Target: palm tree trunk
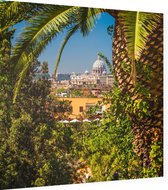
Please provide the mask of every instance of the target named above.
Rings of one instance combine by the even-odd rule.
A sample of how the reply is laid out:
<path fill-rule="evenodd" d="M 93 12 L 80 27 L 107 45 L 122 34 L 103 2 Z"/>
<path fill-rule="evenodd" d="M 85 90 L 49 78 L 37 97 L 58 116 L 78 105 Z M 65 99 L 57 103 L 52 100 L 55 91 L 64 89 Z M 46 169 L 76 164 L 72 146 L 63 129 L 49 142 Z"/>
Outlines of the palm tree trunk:
<path fill-rule="evenodd" d="M 158 22 L 157 28 L 151 33 L 144 49 L 142 55 L 138 61 L 141 69 L 137 69 L 137 76 L 138 82 L 143 84 L 143 88 L 148 90 L 149 96 L 150 94 L 150 99 L 148 99 L 149 104 L 148 113 L 148 117 L 144 117 L 140 120 L 135 122 L 134 130 L 135 136 L 135 142 L 137 153 L 142 157 L 144 166 L 149 166 L 152 161 L 150 154 L 151 149 L 152 145 L 156 144 L 160 146 L 160 150 L 163 156 L 163 17 Z M 160 167 L 158 170 L 159 176 L 163 176 L 163 165 L 162 161 L 159 162 Z M 147 98 L 143 95 L 140 97 L 144 99 Z M 156 161 L 158 158 L 156 156 Z"/>
<path fill-rule="evenodd" d="M 163 149 L 163 20 L 161 19 L 159 20 L 157 28 L 151 33 L 140 58 L 137 62 L 136 71 L 137 73 L 137 83 L 142 84 L 143 88 L 148 90 L 148 92 L 151 98 L 148 98 L 149 106 L 147 115 L 138 119 L 138 112 L 133 114 L 133 113 L 130 109 L 130 115 L 133 122 L 134 141 L 136 154 L 137 153 L 142 161 L 142 166 L 149 167 L 152 161 L 150 156 L 151 148 L 154 143 L 159 143 L 160 148 Z M 136 91 L 132 83 L 131 78 L 131 62 L 127 52 L 126 39 L 124 33 L 122 24 L 118 22 L 118 15 L 117 11 L 109 11 L 109 14 L 116 18 L 112 48 L 113 49 L 112 56 L 114 68 L 114 73 L 120 89 L 125 93 L 129 93 L 133 101 L 140 99 L 146 100 L 146 96 L 143 94 Z M 160 163 L 160 167 L 158 172 L 161 177 L 163 173 L 163 163 Z M 140 65 L 139 69 L 137 66 Z"/>

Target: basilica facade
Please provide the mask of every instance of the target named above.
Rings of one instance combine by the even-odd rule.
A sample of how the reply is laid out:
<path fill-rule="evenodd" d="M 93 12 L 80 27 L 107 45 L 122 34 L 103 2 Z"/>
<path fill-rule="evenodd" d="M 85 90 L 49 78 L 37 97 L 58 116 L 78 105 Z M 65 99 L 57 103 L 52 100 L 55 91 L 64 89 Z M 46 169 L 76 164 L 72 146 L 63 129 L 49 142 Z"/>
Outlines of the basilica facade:
<path fill-rule="evenodd" d="M 72 73 L 70 77 L 70 84 L 73 86 L 93 85 L 103 85 L 112 86 L 113 81 L 113 77 L 112 75 L 108 75 L 107 72 L 106 67 L 104 62 L 99 55 L 98 56 L 97 60 L 93 63 L 92 70 L 91 72 L 87 71 L 86 71 L 82 74 L 78 74 Z"/>

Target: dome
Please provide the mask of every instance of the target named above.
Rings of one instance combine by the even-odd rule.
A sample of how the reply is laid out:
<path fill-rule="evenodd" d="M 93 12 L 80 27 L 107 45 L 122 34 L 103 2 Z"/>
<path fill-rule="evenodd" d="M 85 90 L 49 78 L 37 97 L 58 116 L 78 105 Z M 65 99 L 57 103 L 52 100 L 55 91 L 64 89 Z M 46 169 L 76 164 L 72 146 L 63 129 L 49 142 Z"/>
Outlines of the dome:
<path fill-rule="evenodd" d="M 75 76 L 76 75 L 75 72 L 71 72 L 73 73 L 71 74 Z"/>
<path fill-rule="evenodd" d="M 89 71 L 86 70 L 85 73 L 87 76 L 89 73 Z"/>
<path fill-rule="evenodd" d="M 101 60 L 96 60 L 93 65 L 93 69 L 98 69 L 103 68 L 105 70 L 106 69 L 103 61 Z"/>
<path fill-rule="evenodd" d="M 106 68 L 104 63 L 100 56 L 99 57 L 99 54 L 97 59 L 93 64 L 92 73 L 95 74 L 102 75 L 105 70 L 106 73 Z"/>

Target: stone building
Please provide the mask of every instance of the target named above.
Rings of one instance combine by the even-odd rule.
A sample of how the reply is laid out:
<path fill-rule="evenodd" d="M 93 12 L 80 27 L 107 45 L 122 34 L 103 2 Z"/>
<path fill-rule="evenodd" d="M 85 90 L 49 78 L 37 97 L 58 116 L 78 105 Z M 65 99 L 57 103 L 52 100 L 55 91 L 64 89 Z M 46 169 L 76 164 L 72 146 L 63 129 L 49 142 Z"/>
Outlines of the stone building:
<path fill-rule="evenodd" d="M 98 56 L 97 60 L 93 63 L 92 70 L 91 72 L 87 71 L 87 70 L 82 74 L 78 74 L 72 73 L 72 75 L 70 77 L 70 84 L 73 86 L 93 85 L 105 85 L 112 86 L 113 80 L 113 79 L 112 75 L 108 75 L 107 72 L 106 67 L 104 62 L 99 55 Z"/>

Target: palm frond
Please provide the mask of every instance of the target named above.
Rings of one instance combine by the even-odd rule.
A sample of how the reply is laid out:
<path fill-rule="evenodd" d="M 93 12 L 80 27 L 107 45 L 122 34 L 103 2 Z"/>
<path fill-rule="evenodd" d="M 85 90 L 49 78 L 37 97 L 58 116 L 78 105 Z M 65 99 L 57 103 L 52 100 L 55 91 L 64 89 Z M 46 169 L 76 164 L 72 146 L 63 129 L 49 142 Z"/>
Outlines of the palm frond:
<path fill-rule="evenodd" d="M 21 20 L 26 20 L 36 15 L 43 10 L 45 11 L 47 8 L 47 6 L 40 4 L 25 3 L 21 2 L 4 2 L 0 8 L 3 10 L 2 15 L 1 13 L 0 19 L 2 22 L 3 23 L 0 31 L 2 32 L 8 29 L 12 26 L 13 26 L 19 22 L 23 21 Z"/>
<path fill-rule="evenodd" d="M 127 41 L 128 51 L 130 55 L 134 55 L 135 59 L 137 59 L 139 58 L 144 47 L 148 39 L 149 34 L 156 28 L 158 19 L 159 19 L 159 14 L 154 13 L 136 12 L 130 12 L 125 11 L 120 13 L 120 20 L 123 24 L 124 26 L 124 30 L 126 37 Z"/>
<path fill-rule="evenodd" d="M 71 7 L 64 7 L 60 8 L 59 6 L 59 8 L 51 10 L 42 15 L 40 15 L 34 18 L 34 20 L 30 20 L 29 24 L 31 24 L 29 26 L 24 29 L 25 30 L 20 37 L 13 50 L 12 60 L 14 60 L 17 64 L 17 68 L 21 67 L 25 64 L 22 58 L 25 55 L 29 56 L 28 55 L 32 52 L 35 56 L 36 48 L 41 42 L 46 39 L 50 39 L 51 41 L 50 36 L 54 37 L 53 34 L 54 32 L 56 36 L 56 34 L 62 31 L 62 30 L 68 23 L 70 18 L 70 14 L 72 13 Z"/>
<path fill-rule="evenodd" d="M 18 15 L 19 10 L 20 12 L 20 7 L 22 3 L 23 2 L 3 2 L 3 5 L 5 9 L 4 9 L 2 14 L 1 15 L 1 20 L 2 24 L 1 31 L 2 32 L 7 29 L 11 26 L 10 23 L 14 23 L 11 21 L 17 20 L 19 19 L 14 17 L 16 16 L 13 16 L 17 14 Z"/>
<path fill-rule="evenodd" d="M 17 12 L 18 12 L 18 9 L 21 3 L 22 2 L 0 2 L 0 10 L 2 11 L 3 9 L 3 14 L 0 15 L 5 18 L 4 15 L 8 18 L 12 17 L 10 16 L 12 15 Z"/>
<path fill-rule="evenodd" d="M 3 14 L 6 10 L 7 7 L 9 3 L 12 3 L 10 2 L 0 2 L 0 20 L 2 20 Z"/>
<path fill-rule="evenodd" d="M 30 65 L 28 61 L 25 65 L 25 66 L 19 75 L 17 83 L 15 86 L 14 91 L 13 103 L 16 103 L 16 99 L 18 94 L 21 87 L 22 81 L 26 74 L 28 69 L 29 69 Z"/>
<path fill-rule="evenodd" d="M 25 64 L 24 63 L 24 67 L 22 67 L 22 70 L 16 73 L 20 73 L 19 72 L 21 73 L 19 74 L 17 83 L 15 84 L 14 93 L 13 101 L 15 104 L 17 97 L 17 96 L 21 87 L 22 83 L 22 81 L 24 78 L 27 72 L 31 66 L 31 64 L 32 64 L 35 57 L 37 57 L 48 44 L 53 38 L 55 36 L 55 32 L 54 31 L 44 40 L 40 41 L 34 52 L 29 53 L 29 56 L 28 56 L 25 54 L 21 55 L 23 56 L 22 58 Z"/>
<path fill-rule="evenodd" d="M 158 19 L 159 19 L 159 14 L 150 13 L 140 12 L 125 11 L 121 11 L 119 14 L 119 19 L 120 21 L 123 25 L 124 32 L 126 37 L 126 41 L 128 49 L 128 54 L 129 56 L 132 60 L 132 69 L 131 76 L 133 79 L 133 83 L 136 83 L 136 77 L 135 60 L 139 60 L 138 59 L 141 55 L 142 50 L 143 50 L 148 39 L 149 34 L 156 28 Z"/>
<path fill-rule="evenodd" d="M 83 35 L 84 36 L 88 35 L 88 34 L 93 28 L 95 24 L 96 19 L 98 16 L 102 11 L 102 9 L 86 8 L 80 8 L 80 11 L 78 15 L 77 16 L 77 21 L 79 25 L 81 32 Z"/>
<path fill-rule="evenodd" d="M 61 45 L 61 47 L 58 53 L 58 54 L 57 58 L 54 72 L 54 76 L 56 76 L 57 71 L 59 64 L 62 54 L 64 48 L 71 36 L 79 29 L 78 25 L 75 25 L 74 27 L 69 30 Z"/>
<path fill-rule="evenodd" d="M 24 32 L 17 43 L 13 51 L 12 62 L 17 63 L 15 68 L 17 71 L 22 73 L 22 69 L 24 68 L 25 64 L 26 64 L 30 65 L 26 67 L 25 73 L 26 72 L 31 64 L 33 58 L 38 56 L 46 46 L 53 38 L 55 36 L 65 28 L 70 22 L 73 18 L 73 15 L 77 7 L 56 6 L 58 7 L 49 10 L 49 11 L 42 15 L 37 16 L 34 20 L 30 21 L 30 26 L 26 27 Z M 22 79 L 20 77 L 22 77 L 25 75 L 19 75 L 19 79 L 18 80 L 14 91 L 15 97 L 19 89 Z"/>
<path fill-rule="evenodd" d="M 93 28 L 95 24 L 96 19 L 98 16 L 102 11 L 102 9 L 84 8 L 80 8 L 77 12 L 76 10 L 75 26 L 71 27 L 63 41 L 63 42 L 60 49 L 57 57 L 55 69 L 54 74 L 55 77 L 56 75 L 56 74 L 60 60 L 63 50 L 68 41 L 73 34 L 79 29 L 83 35 L 84 36 L 88 35 L 88 34 Z"/>

